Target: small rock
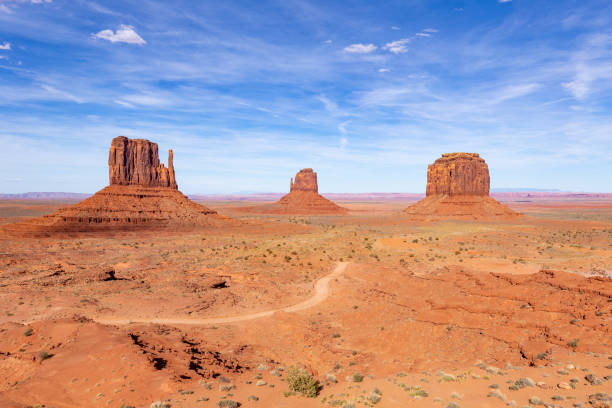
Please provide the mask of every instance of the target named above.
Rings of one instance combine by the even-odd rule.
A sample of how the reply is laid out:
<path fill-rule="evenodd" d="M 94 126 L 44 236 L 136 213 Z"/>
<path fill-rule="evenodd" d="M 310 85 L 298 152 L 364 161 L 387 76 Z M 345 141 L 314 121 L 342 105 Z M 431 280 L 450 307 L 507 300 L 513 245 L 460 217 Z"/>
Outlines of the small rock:
<path fill-rule="evenodd" d="M 544 382 L 537 382 L 536 385 L 538 388 L 546 389 L 547 387 L 546 383 Z"/>
<path fill-rule="evenodd" d="M 256 386 L 265 386 L 267 384 L 266 381 L 260 380 L 256 382 Z"/>
<path fill-rule="evenodd" d="M 589 374 L 585 376 L 586 381 L 587 381 L 592 385 L 598 385 L 602 384 L 603 381 L 599 378 L 593 374 Z"/>
<path fill-rule="evenodd" d="M 571 386 L 568 384 L 564 382 L 560 382 L 562 383 L 557 384 L 557 387 L 560 389 L 571 389 Z"/>

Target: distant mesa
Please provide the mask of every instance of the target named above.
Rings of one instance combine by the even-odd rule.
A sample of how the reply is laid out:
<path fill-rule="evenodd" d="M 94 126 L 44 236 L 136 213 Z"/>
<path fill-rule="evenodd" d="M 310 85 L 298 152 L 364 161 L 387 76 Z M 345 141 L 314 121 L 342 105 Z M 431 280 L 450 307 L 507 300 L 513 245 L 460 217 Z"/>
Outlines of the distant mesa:
<path fill-rule="evenodd" d="M 485 161 L 476 153 L 445 153 L 432 164 L 428 166 L 426 197 L 403 211 L 416 218 L 448 218 L 471 219 L 509 219 L 520 215 L 489 196 L 490 186 L 489 170 Z"/>
<path fill-rule="evenodd" d="M 143 139 L 130 139 L 120 136 L 112 140 L 109 155 L 109 185 L 90 197 L 74 205 L 61 208 L 52 214 L 18 223 L 5 226 L 4 231 L 37 235 L 55 233 L 90 232 L 110 230 L 129 230 L 143 228 L 189 228 L 220 225 L 231 221 L 227 218 L 220 216 L 215 211 L 190 200 L 178 190 L 173 164 L 173 152 L 169 150 L 168 167 L 160 163 L 157 144 Z"/>
<path fill-rule="evenodd" d="M 311 168 L 306 168 L 299 171 L 296 175 L 290 182 L 290 192 L 284 196 L 277 202 L 272 204 L 249 207 L 243 207 L 241 211 L 263 213 L 296 214 L 345 214 L 348 210 L 321 196 L 318 192 L 318 186 L 317 173 Z"/>

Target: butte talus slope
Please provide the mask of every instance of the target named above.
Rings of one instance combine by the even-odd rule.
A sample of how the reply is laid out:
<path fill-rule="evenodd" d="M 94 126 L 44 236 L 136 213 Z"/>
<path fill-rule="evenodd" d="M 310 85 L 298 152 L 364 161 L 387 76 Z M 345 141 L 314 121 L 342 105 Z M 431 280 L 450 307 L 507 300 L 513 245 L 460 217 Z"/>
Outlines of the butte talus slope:
<path fill-rule="evenodd" d="M 52 214 L 19 223 L 6 226 L 4 231 L 38 235 L 39 234 L 101 231 L 108 230 L 128 230 L 140 228 L 185 228 L 221 225 L 231 220 L 220 216 L 215 211 L 190 200 L 178 190 L 173 165 L 173 152 L 169 151 L 168 168 L 159 161 L 157 144 L 143 139 L 131 139 L 121 136 L 112 140 L 109 155 L 109 185 L 90 197 L 74 205 L 61 208 Z"/>
<path fill-rule="evenodd" d="M 310 168 L 306 168 L 299 171 L 290 183 L 290 192 L 284 196 L 276 203 L 251 207 L 244 207 L 242 211 L 262 213 L 291 214 L 305 215 L 312 214 L 321 214 L 325 215 L 342 214 L 346 213 L 348 210 L 321 196 L 318 192 L 318 188 L 317 173 Z"/>
<path fill-rule="evenodd" d="M 476 153 L 447 153 L 428 166 L 426 198 L 403 210 L 414 218 L 426 218 L 487 219 L 511 219 L 520 215 L 509 208 L 503 205 L 489 196 L 490 182 L 489 169 L 484 160 Z"/>

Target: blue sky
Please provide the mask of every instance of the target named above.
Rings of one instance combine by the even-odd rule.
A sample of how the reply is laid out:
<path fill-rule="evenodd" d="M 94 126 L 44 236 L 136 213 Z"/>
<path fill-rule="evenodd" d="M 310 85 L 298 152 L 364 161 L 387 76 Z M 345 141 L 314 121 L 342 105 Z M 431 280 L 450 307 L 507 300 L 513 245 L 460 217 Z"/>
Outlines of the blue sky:
<path fill-rule="evenodd" d="M 279 192 L 288 190 L 289 180 L 302 167 L 313 167 L 318 173 L 321 192 L 424 192 L 427 166 L 444 152 L 462 151 L 479 152 L 489 164 L 493 188 L 520 187 L 612 192 L 612 2 L 606 1 L 471 0 L 333 1 L 278 0 L 238 1 L 172 1 L 0 0 L 0 192 L 52 191 L 93 192 L 108 184 L 107 153 L 112 137 L 120 135 L 157 141 L 165 163 L 167 148 L 173 148 L 179 188 L 186 193 Z"/>

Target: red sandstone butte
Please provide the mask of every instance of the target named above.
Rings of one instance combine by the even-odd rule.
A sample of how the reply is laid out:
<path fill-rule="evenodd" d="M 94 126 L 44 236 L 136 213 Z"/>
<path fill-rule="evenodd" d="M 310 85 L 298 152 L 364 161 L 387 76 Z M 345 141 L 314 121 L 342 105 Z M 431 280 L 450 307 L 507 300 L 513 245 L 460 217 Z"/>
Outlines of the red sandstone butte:
<path fill-rule="evenodd" d="M 489 170 L 487 165 L 484 160 L 476 153 L 448 153 L 443 155 L 432 164 L 428 166 L 428 170 L 426 196 L 439 195 L 446 195 L 450 196 L 463 195 L 469 195 L 488 196 L 490 183 Z"/>
<path fill-rule="evenodd" d="M 306 168 L 299 171 L 296 175 L 290 182 L 290 192 L 281 198 L 278 202 L 271 204 L 240 208 L 239 211 L 258 213 L 291 214 L 330 214 L 330 215 L 347 213 L 347 209 L 336 204 L 320 195 L 318 191 L 317 173 L 310 168 Z"/>
<path fill-rule="evenodd" d="M 488 219 L 503 219 L 516 217 L 518 214 L 489 196 L 490 186 L 489 170 L 485 161 L 476 153 L 465 153 L 461 152 L 444 154 L 432 164 L 428 166 L 426 198 L 403 210 L 408 214 L 417 218 L 431 218 Z"/>
<path fill-rule="evenodd" d="M 296 175 L 295 178 L 291 178 L 290 187 L 290 192 L 298 191 L 302 191 L 313 192 L 318 193 L 317 173 L 310 168 L 300 170 Z"/>
<path fill-rule="evenodd" d="M 299 170 L 294 179 L 291 179 L 290 188 L 290 192 L 281 198 L 278 202 L 284 212 L 290 213 L 319 214 L 341 214 L 347 211 L 345 208 L 341 207 L 320 195 L 318 191 L 317 173 L 310 168 Z"/>
<path fill-rule="evenodd" d="M 144 187 L 168 187 L 174 189 L 179 189 L 175 180 L 173 164 L 173 152 L 169 149 L 168 168 L 161 164 L 159 160 L 157 144 L 143 139 L 129 139 L 123 136 L 119 136 L 112 140 L 109 155 L 109 185 L 136 185 Z"/>
<path fill-rule="evenodd" d="M 173 153 L 170 149 L 167 169 L 159 160 L 157 144 L 143 139 L 131 139 L 121 136 L 112 140 L 109 155 L 109 185 L 92 196 L 74 205 L 61 208 L 52 214 L 15 224 L 4 226 L 4 231 L 10 234 L 29 235 L 44 235 L 54 233 L 71 233 L 114 230 L 129 230 L 139 228 L 188 228 L 219 225 L 229 222 L 228 218 L 219 216 L 215 211 L 190 200 L 178 190 L 173 165 Z"/>

